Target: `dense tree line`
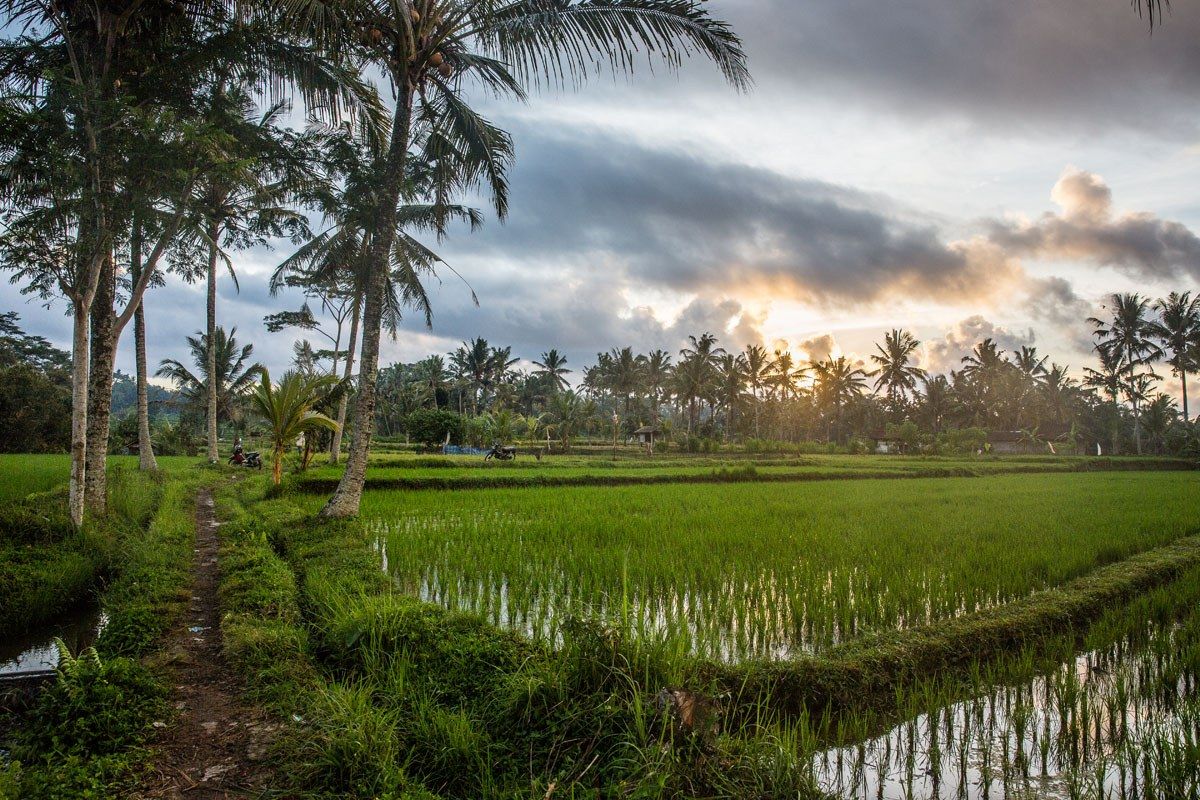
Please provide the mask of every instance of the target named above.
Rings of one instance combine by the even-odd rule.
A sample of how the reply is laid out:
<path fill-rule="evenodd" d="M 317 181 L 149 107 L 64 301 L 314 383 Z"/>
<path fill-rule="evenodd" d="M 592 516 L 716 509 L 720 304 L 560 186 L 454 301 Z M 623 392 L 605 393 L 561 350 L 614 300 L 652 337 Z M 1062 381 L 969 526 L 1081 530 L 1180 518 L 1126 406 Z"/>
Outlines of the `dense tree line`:
<path fill-rule="evenodd" d="M 392 365 L 381 372 L 377 424 L 384 435 L 408 435 L 425 442 L 441 442 L 449 432 L 456 441 L 478 444 L 485 440 L 548 436 L 566 442 L 578 433 L 612 437 L 614 414 L 621 439 L 649 424 L 695 447 L 696 439 L 747 442 L 830 442 L 845 446 L 885 438 L 915 449 L 950 442 L 959 447 L 981 446 L 987 440 L 960 435 L 964 431 L 1018 433 L 1032 450 L 1048 450 L 1053 445 L 1113 453 L 1178 452 L 1195 446 L 1196 424 L 1190 417 L 1187 377 L 1200 369 L 1200 299 L 1184 291 L 1156 301 L 1136 294 L 1114 294 L 1105 302 L 1107 316 L 1091 319 L 1098 366 L 1085 368 L 1079 378 L 1031 345 L 1007 352 L 992 339 L 983 339 L 946 374 L 931 373 L 918 366 L 921 343 L 907 330 L 889 330 L 866 360 L 852 362 L 842 355 L 805 363 L 788 351 L 769 352 L 758 344 L 730 352 L 710 333 L 689 337 L 689 345 L 675 354 L 659 350 L 641 353 L 630 347 L 613 348 L 576 373 L 555 348 L 541 354 L 528 370 L 518 369 L 511 348 L 495 346 L 478 337 L 445 356 L 433 355 L 417 363 Z M 1182 409 L 1160 386 L 1167 371 L 1182 381 Z"/>

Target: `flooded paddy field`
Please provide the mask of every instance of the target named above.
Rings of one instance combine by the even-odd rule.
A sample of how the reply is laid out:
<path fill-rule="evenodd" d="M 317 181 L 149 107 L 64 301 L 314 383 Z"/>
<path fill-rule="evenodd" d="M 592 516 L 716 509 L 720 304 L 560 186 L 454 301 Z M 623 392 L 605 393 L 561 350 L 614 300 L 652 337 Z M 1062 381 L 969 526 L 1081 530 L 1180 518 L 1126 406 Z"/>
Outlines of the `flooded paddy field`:
<path fill-rule="evenodd" d="M 818 652 L 869 631 L 906 629 L 996 606 L 1063 582 L 1134 554 L 1200 530 L 1199 476 L 1195 473 L 1096 474 L 995 476 L 980 480 L 944 479 L 836 482 L 817 484 L 563 488 L 422 493 L 368 492 L 363 510 L 389 572 L 403 589 L 444 607 L 477 612 L 497 624 L 553 640 L 566 617 L 584 615 L 659 641 L 681 654 L 731 661 Z"/>
<path fill-rule="evenodd" d="M 811 764 L 817 784 L 837 796 L 905 800 L 925 798 L 1195 798 L 1200 791 L 1200 587 L 1200 569 L 1194 569 L 1176 581 L 1152 591 L 1127 606 L 1107 612 L 1081 639 L 1068 638 L 1035 652 L 1018 652 L 976 670 L 963 681 L 930 680 L 899 695 L 892 714 L 904 720 L 894 725 L 865 714 L 838 721 L 834 736 L 842 742 L 829 748 L 814 744 Z M 795 738 L 817 742 L 822 734 L 802 729 Z"/>

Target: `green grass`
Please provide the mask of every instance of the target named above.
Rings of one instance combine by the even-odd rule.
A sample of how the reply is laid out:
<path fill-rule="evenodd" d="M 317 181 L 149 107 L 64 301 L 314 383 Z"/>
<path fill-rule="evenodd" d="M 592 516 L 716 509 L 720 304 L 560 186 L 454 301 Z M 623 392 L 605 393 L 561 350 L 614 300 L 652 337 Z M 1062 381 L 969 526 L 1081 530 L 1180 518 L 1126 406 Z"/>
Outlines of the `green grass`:
<path fill-rule="evenodd" d="M 68 454 L 0 454 L 0 503 L 20 499 L 31 493 L 44 491 L 67 483 L 70 473 L 70 463 Z M 200 459 L 181 456 L 158 457 L 160 467 L 167 470 L 174 470 L 200 463 Z M 108 457 L 110 467 L 135 469 L 138 461 L 136 456 L 117 455 Z"/>
<path fill-rule="evenodd" d="M 868 632 L 900 629 L 950 618 L 1024 597 L 1125 557 L 1200 531 L 1200 475 L 1192 472 L 1133 472 L 1057 475 L 1007 475 L 972 481 L 950 479 L 874 480 L 817 483 L 638 486 L 438 492 L 367 492 L 363 505 L 365 524 L 382 542 L 388 569 L 403 590 L 451 609 L 472 610 L 501 625 L 553 641 L 569 616 L 585 616 L 667 644 L 672 651 L 719 659 L 774 658 L 821 650 Z"/>
<path fill-rule="evenodd" d="M 76 588 L 66 575 L 60 550 L 71 547 L 104 575 L 99 601 L 107 621 L 95 649 L 60 663 L 58 676 L 31 705 L 0 721 L 0 790 L 8 784 L 18 797 L 40 800 L 129 796 L 151 757 L 145 747 L 155 721 L 170 717 L 164 701 L 167 689 L 161 675 L 146 663 L 158 646 L 162 635 L 176 620 L 187 602 L 193 544 L 192 498 L 196 489 L 212 473 L 168 470 L 157 474 L 143 474 L 126 463 L 114 467 L 109 485 L 109 517 L 87 523 L 82 534 L 71 532 L 65 518 L 65 497 L 61 488 L 12 507 L 30 510 L 27 515 L 8 515 L 4 536 L 21 535 L 30 561 L 9 574 L 23 581 L 25 590 L 16 595 L 26 620 L 52 616 L 58 604 L 77 602 Z M 87 572 L 87 583 L 94 584 L 95 576 Z M 30 520 L 56 523 L 38 526 Z M 0 588 L 6 574 L 0 569 Z"/>
<path fill-rule="evenodd" d="M 1003 456 L 957 457 L 818 455 L 811 456 L 718 458 L 707 456 L 680 456 L 614 460 L 606 457 L 556 456 L 537 461 L 529 457 L 512 462 L 485 461 L 480 457 L 404 456 L 381 455 L 372 459 L 367 476 L 368 489 L 450 489 L 679 483 L 776 482 L 899 477 L 963 477 L 1001 474 L 1143 469 L 1193 469 L 1193 463 L 1177 459 L 1155 458 L 1100 458 L 1069 456 Z M 319 464 L 297 478 L 299 489 L 314 493 L 332 492 L 340 476 L 340 469 Z"/>

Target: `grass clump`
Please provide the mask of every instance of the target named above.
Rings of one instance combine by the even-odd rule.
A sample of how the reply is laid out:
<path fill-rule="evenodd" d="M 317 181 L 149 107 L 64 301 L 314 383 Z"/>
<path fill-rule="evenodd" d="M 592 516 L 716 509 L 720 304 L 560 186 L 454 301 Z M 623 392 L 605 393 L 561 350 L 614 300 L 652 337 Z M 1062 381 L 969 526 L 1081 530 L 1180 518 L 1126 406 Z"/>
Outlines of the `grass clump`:
<path fill-rule="evenodd" d="M 369 536 L 358 523 L 316 524 L 290 496 L 263 502 L 242 489 L 240 503 L 229 497 L 222 505 L 227 553 L 224 598 L 226 646 L 246 667 L 258 669 L 250 680 L 260 694 L 275 698 L 277 709 L 299 719 L 283 748 L 295 784 L 288 791 L 311 796 L 485 798 L 562 796 L 699 797 L 818 797 L 794 753 L 750 729 L 680 728 L 655 698 L 670 677 L 664 655 L 590 623 L 573 623 L 561 647 L 551 648 L 498 628 L 475 615 L 446 611 L 397 592 L 380 570 Z M 268 549 L 289 565 L 296 581 L 273 580 L 266 596 L 250 589 L 251 577 L 276 570 Z M 270 667 L 250 643 L 278 625 L 304 632 L 267 637 L 277 649 Z M 252 609 L 288 608 L 286 613 L 257 618 Z M 292 598 L 303 622 L 292 624 Z"/>
<path fill-rule="evenodd" d="M 54 491 L 34 495 L 0 507 L 0 637 L 24 632 L 91 598 L 112 561 L 117 537 L 125 527 L 124 520 L 91 523 L 82 531 L 74 531 L 66 511 L 65 491 Z"/>

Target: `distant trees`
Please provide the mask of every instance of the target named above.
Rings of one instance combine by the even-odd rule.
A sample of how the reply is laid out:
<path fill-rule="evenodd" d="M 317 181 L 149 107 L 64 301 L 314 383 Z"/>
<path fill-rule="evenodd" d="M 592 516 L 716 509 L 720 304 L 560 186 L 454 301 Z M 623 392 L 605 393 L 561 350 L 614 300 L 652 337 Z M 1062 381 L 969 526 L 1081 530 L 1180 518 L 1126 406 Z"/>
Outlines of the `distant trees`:
<path fill-rule="evenodd" d="M 27 334 L 21 329 L 18 315 L 13 312 L 0 313 L 0 452 L 64 452 L 69 449 L 71 437 L 70 418 L 71 388 L 70 373 L 71 359 L 69 354 L 54 347 L 42 337 Z"/>
<path fill-rule="evenodd" d="M 164 359 L 155 375 L 171 380 L 179 389 L 185 402 L 194 408 L 206 411 L 210 405 L 215 411 L 218 422 L 236 420 L 241 417 L 242 406 L 247 393 L 264 372 L 263 365 L 252 361 L 253 344 L 240 345 L 236 338 L 236 326 L 227 333 L 223 327 L 217 326 L 211 348 L 207 334 L 201 333 L 186 338 L 192 358 L 192 368 L 175 359 Z M 217 392 L 215 404 L 210 398 L 210 386 Z M 215 371 L 209 371 L 215 362 Z"/>
<path fill-rule="evenodd" d="M 1111 453 L 1136 448 L 1136 436 L 1144 434 L 1143 448 L 1180 453 L 1194 426 L 1160 390 L 1153 364 L 1161 356 L 1180 376 L 1196 372 L 1197 335 L 1191 315 L 1199 304 L 1186 292 L 1152 302 L 1137 298 L 1132 315 L 1143 336 L 1131 345 L 1111 333 L 1125 329 L 1106 321 L 1097 343 L 1097 364 L 1083 368 L 1081 379 L 1030 344 L 1008 352 L 992 337 L 977 342 L 953 370 L 932 375 L 919 365 L 920 343 L 909 331 L 889 330 L 866 362 L 839 355 L 805 363 L 784 349 L 770 355 L 760 344 L 729 353 L 711 332 L 689 337 L 676 362 L 661 349 L 639 354 L 632 346 L 614 347 L 580 370 L 576 392 L 566 387 L 565 358 L 556 350 L 545 351 L 529 373 L 516 367 L 509 347 L 497 347 L 480 337 L 463 343 L 449 358 L 448 375 L 443 376 L 441 355 L 384 370 L 388 394 L 377 411 L 381 429 L 413 435 L 416 426 L 404 422 L 417 408 L 442 403 L 466 418 L 456 437 L 482 439 L 506 410 L 540 422 L 566 449 L 572 438 L 587 434 L 610 441 L 614 411 L 626 437 L 646 423 L 677 432 L 680 443 L 772 439 L 780 441 L 823 441 L 863 449 L 863 440 L 903 433 L 906 447 L 982 448 L 989 430 L 1018 436 L 1028 449 L 1100 444 Z M 521 425 L 501 425 L 505 436 L 522 434 Z"/>

